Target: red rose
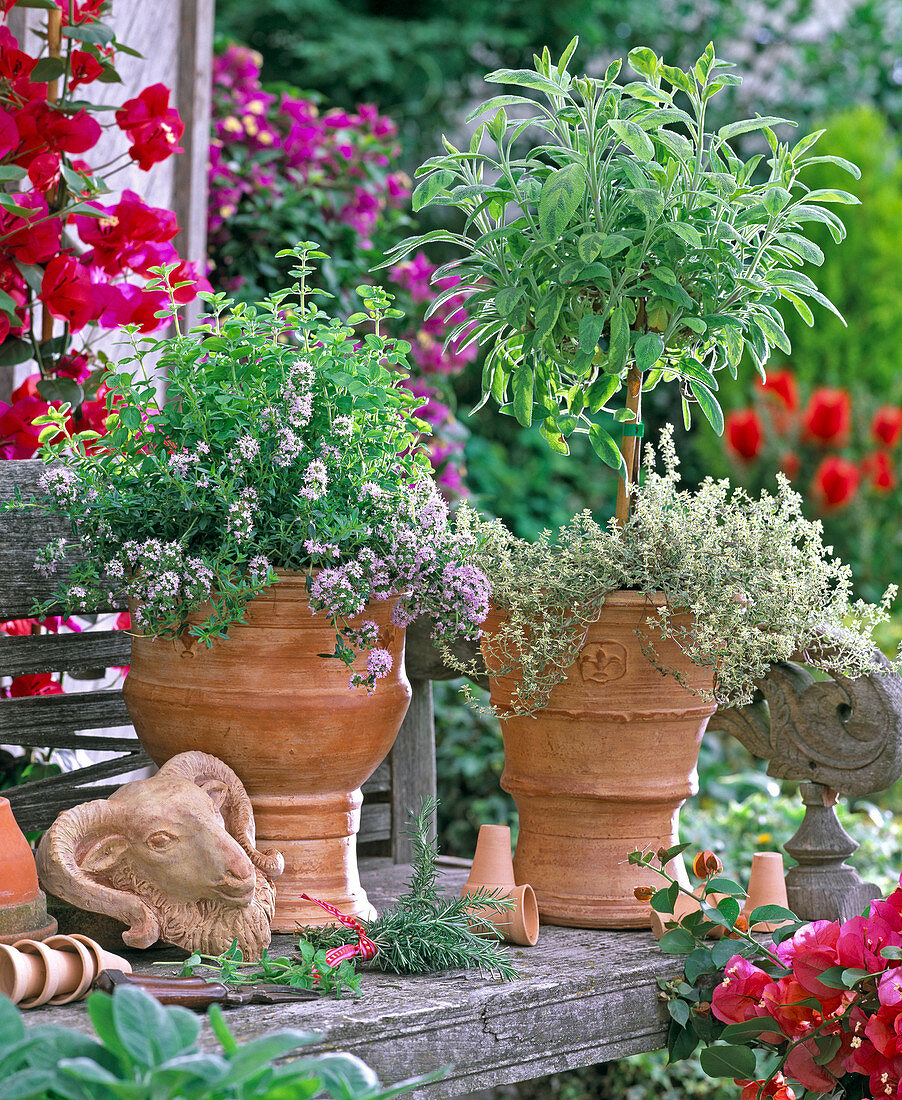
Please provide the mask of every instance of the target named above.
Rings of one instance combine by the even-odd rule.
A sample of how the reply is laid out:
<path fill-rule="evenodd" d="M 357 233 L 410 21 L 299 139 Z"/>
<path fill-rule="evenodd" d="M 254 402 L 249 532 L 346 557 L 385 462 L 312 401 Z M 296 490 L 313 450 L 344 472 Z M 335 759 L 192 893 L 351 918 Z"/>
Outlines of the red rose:
<path fill-rule="evenodd" d="M 61 253 L 49 262 L 44 272 L 40 297 L 53 316 L 67 321 L 73 332 L 79 331 L 90 321 L 97 319 L 100 313 L 100 301 L 99 292 L 103 287 L 92 283 L 87 269 L 71 254 Z"/>
<path fill-rule="evenodd" d="M 813 481 L 813 489 L 823 505 L 832 508 L 842 507 L 856 495 L 861 476 L 860 472 L 854 464 L 840 456 L 830 455 L 823 460 L 815 473 Z"/>
<path fill-rule="evenodd" d="M 846 436 L 849 430 L 851 418 L 851 401 L 847 391 L 838 389 L 820 388 L 813 393 L 803 418 L 808 435 L 822 443 L 838 443 Z"/>
<path fill-rule="evenodd" d="M 768 373 L 767 378 L 759 384 L 762 391 L 779 401 L 790 411 L 796 410 L 799 404 L 797 384 L 794 376 L 791 371 L 781 370 Z"/>
<path fill-rule="evenodd" d="M 752 409 L 730 412 L 726 418 L 725 433 L 727 446 L 734 456 L 744 461 L 750 461 L 756 458 L 761 451 L 764 437 L 763 426 L 757 413 Z"/>
<path fill-rule="evenodd" d="M 20 675 L 12 680 L 9 691 L 10 697 L 15 698 L 34 696 L 42 696 L 60 694 L 64 692 L 59 683 L 53 680 L 50 673 Z"/>
<path fill-rule="evenodd" d="M 68 85 L 70 93 L 79 85 L 91 83 L 98 79 L 104 72 L 103 66 L 92 53 L 84 50 L 74 49 L 71 56 L 71 78 Z"/>
<path fill-rule="evenodd" d="M 888 405 L 880 408 L 876 411 L 871 424 L 871 434 L 875 441 L 891 448 L 896 446 L 902 436 L 902 408 Z"/>
<path fill-rule="evenodd" d="M 877 451 L 865 457 L 861 465 L 862 473 L 869 478 L 871 485 L 879 491 L 888 491 L 895 488 L 896 481 L 892 465 L 888 454 L 883 451 Z"/>

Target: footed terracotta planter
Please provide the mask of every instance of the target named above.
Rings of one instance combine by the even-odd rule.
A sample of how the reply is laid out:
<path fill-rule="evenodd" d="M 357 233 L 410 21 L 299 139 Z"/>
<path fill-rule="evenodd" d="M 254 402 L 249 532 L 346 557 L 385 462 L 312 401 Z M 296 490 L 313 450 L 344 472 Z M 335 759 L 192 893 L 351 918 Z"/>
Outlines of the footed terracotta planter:
<path fill-rule="evenodd" d="M 40 941 L 56 932 L 58 922 L 47 914 L 45 894 L 39 888 L 35 861 L 29 844 L 14 818 L 9 800 L 0 796 L 0 944 L 10 944 L 24 937 Z"/>
<path fill-rule="evenodd" d="M 533 885 L 543 923 L 580 927 L 647 928 L 651 925 L 650 906 L 635 899 L 634 888 L 647 882 L 625 860 L 633 849 L 669 847 L 677 842 L 678 808 L 697 788 L 696 765 L 703 731 L 715 707 L 679 684 L 672 676 L 664 676 L 645 656 L 635 632 L 653 610 L 644 594 L 623 590 L 607 595 L 599 620 L 589 626 L 580 657 L 552 692 L 547 706 L 532 716 L 501 720 L 506 759 L 500 785 L 513 796 L 519 810 L 520 832 L 514 859 L 515 880 Z M 678 647 L 653 635 L 661 665 L 678 668 L 692 688 L 711 690 L 712 672 L 689 664 Z M 517 681 L 513 675 L 490 677 L 492 704 L 508 709 Z M 499 629 L 503 613 L 494 610 L 483 628 L 489 633 Z M 682 879 L 688 885 L 681 861 L 676 861 Z"/>
<path fill-rule="evenodd" d="M 301 898 L 302 893 L 329 903 L 344 913 L 369 919 L 376 915 L 359 881 L 355 849 L 362 799 L 360 788 L 390 751 L 410 701 L 411 691 L 404 668 L 404 631 L 389 622 L 394 601 L 373 602 L 359 618 L 379 624 L 379 645 L 392 653 L 392 670 L 368 696 L 365 689 L 348 690 L 349 672 L 344 664 L 317 655 L 334 652 L 334 632 L 325 615 L 312 615 L 302 574 L 280 574 L 279 582 L 248 605 L 245 623 L 229 627 L 229 640 L 216 640 L 210 649 L 186 633 L 177 639 L 135 637 L 124 695 L 139 738 L 158 766 L 180 751 L 200 750 L 221 758 L 238 774 L 253 803 L 258 848 L 276 847 L 285 857 L 285 872 L 276 880 L 277 900 L 273 931 L 294 933 L 296 924 L 328 924 L 332 918 L 320 907 Z M 354 670 L 365 672 L 365 661 L 359 661 Z"/>

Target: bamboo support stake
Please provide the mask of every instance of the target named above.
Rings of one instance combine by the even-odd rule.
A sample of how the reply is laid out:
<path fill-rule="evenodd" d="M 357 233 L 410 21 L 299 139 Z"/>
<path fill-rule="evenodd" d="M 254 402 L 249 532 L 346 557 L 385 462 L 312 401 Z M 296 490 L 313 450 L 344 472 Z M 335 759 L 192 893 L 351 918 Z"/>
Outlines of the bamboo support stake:
<path fill-rule="evenodd" d="M 639 460 L 641 449 L 640 437 L 624 434 L 621 443 L 621 450 L 626 468 L 626 476 L 620 478 L 615 516 L 617 524 L 622 527 L 629 521 L 631 511 L 633 486 L 638 482 Z M 627 383 L 626 408 L 634 414 L 632 423 L 637 424 L 641 422 L 641 399 L 643 375 L 633 364 L 628 370 Z"/>
<path fill-rule="evenodd" d="M 62 12 L 58 7 L 48 11 L 48 56 L 52 58 L 59 58 L 61 54 L 61 46 Z M 53 337 L 54 320 L 45 303 L 42 312 L 42 325 L 41 342 L 45 343 Z M 47 102 L 54 105 L 59 99 L 59 77 L 48 82 Z"/>

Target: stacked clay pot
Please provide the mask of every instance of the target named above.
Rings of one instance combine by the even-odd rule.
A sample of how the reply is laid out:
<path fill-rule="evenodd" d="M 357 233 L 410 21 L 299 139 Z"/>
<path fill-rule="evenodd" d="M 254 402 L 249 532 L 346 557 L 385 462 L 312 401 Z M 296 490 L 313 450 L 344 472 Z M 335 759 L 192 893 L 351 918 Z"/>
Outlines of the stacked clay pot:
<path fill-rule="evenodd" d="M 99 944 L 85 936 L 75 934 L 51 936 L 42 942 L 31 939 L 20 939 L 12 946 L 0 944 L 0 992 L 24 1010 L 48 1004 L 57 1005 L 65 1004 L 85 996 L 101 969 L 116 969 L 131 973 L 131 966 L 126 960 L 101 948 Z"/>
<path fill-rule="evenodd" d="M 510 828 L 506 826 L 481 825 L 470 874 L 461 892 L 461 897 L 482 891 L 490 893 L 511 903 L 512 908 L 501 906 L 486 908 L 480 907 L 472 911 L 474 930 L 478 930 L 480 925 L 492 925 L 505 941 L 524 946 L 535 946 L 539 933 L 539 914 L 535 895 L 531 886 L 515 884 L 511 847 Z"/>

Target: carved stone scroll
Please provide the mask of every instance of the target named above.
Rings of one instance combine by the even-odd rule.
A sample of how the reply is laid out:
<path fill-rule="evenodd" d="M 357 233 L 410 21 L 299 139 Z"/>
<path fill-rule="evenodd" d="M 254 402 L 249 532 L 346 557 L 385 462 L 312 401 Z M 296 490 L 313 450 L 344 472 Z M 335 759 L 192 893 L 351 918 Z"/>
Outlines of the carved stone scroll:
<path fill-rule="evenodd" d="M 807 809 L 801 827 L 784 848 L 798 863 L 786 876 L 790 907 L 803 919 L 842 919 L 860 912 L 880 891 L 875 885 L 863 883 L 855 870 L 844 862 L 858 847 L 840 826 L 834 808 L 837 795 L 860 796 L 888 789 L 902 774 L 902 681 L 878 650 L 873 655 L 878 671 L 853 681 L 837 673 L 827 680 L 816 680 L 804 667 L 788 662 L 776 663 L 759 683 L 760 699 L 746 707 L 720 711 L 710 720 L 710 728 L 731 732 L 752 754 L 769 760 L 768 776 L 801 782 L 800 794 Z"/>

